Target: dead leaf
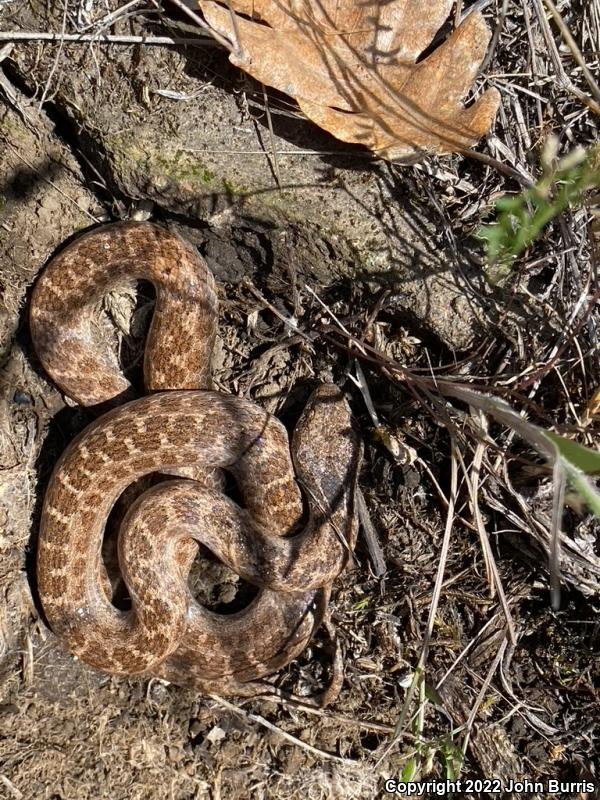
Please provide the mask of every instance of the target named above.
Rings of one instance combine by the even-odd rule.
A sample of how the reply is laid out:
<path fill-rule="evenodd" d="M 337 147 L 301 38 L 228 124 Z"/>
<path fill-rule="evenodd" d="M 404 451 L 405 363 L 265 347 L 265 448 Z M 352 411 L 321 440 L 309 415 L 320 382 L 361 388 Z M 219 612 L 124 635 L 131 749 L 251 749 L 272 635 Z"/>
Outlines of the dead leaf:
<path fill-rule="evenodd" d="M 208 25 L 232 42 L 231 62 L 262 82 L 294 97 L 307 117 L 342 141 L 362 144 L 388 160 L 415 161 L 426 152 L 446 153 L 463 151 L 474 144 L 490 129 L 499 104 L 499 93 L 491 88 L 467 109 L 462 102 L 472 87 L 489 42 L 489 30 L 480 12 L 470 13 L 448 39 L 419 61 L 450 14 L 453 0 L 315 0 L 222 0 L 197 0 Z"/>

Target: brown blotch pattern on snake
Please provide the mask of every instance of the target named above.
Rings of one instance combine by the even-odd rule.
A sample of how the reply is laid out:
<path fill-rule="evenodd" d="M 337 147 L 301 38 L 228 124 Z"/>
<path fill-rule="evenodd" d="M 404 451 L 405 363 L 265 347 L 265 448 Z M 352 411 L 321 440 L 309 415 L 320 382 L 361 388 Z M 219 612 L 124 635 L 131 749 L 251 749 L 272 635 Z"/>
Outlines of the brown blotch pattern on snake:
<path fill-rule="evenodd" d="M 213 276 L 197 252 L 177 235 L 151 223 L 118 223 L 99 228 L 81 236 L 52 259 L 40 277 L 33 292 L 30 316 L 33 344 L 46 371 L 67 395 L 85 405 L 112 403 L 131 396 L 132 389 L 115 360 L 94 335 L 93 317 L 100 297 L 123 283 L 142 278 L 155 284 L 156 306 L 145 348 L 144 368 L 147 396 L 122 404 L 99 417 L 70 444 L 55 467 L 44 498 L 37 557 L 37 574 L 40 597 L 51 628 L 71 652 L 92 665 L 110 673 L 155 675 L 211 693 L 252 694 L 253 682 L 281 668 L 303 650 L 324 615 L 332 583 L 346 563 L 357 537 L 353 501 L 362 448 L 346 402 L 338 388 L 323 384 L 312 395 L 294 433 L 291 445 L 280 422 L 250 401 L 211 391 L 210 360 L 217 324 L 217 300 Z M 250 605 L 235 614 L 217 615 L 193 601 L 186 581 L 195 549 L 185 545 L 193 540 L 207 546 L 230 568 L 261 589 Z M 121 573 L 131 599 L 131 610 L 123 611 L 113 606 L 100 550 L 108 514 L 126 487 L 150 472 L 170 475 L 133 501 L 121 524 L 118 543 Z M 215 470 L 226 470 L 236 478 L 244 509 L 220 492 Z M 308 504 L 307 522 L 298 530 L 302 509 L 302 485 Z"/>

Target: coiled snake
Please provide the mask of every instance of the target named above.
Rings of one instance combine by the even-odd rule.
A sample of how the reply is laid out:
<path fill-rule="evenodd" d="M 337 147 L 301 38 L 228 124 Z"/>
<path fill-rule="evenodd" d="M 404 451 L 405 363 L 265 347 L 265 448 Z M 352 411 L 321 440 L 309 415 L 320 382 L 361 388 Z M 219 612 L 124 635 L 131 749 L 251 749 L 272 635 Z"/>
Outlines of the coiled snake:
<path fill-rule="evenodd" d="M 156 304 L 145 349 L 144 370 L 147 395 L 105 412 L 70 443 L 53 471 L 43 503 L 37 557 L 37 575 L 40 597 L 49 625 L 70 652 L 95 667 L 113 674 L 157 676 L 210 693 L 252 695 L 256 680 L 281 668 L 300 653 L 323 618 L 333 580 L 342 569 L 355 542 L 354 491 L 362 451 L 346 402 L 337 387 L 322 384 L 311 397 L 294 432 L 291 449 L 282 423 L 250 401 L 210 391 L 210 358 L 216 330 L 217 302 L 212 273 L 195 250 L 177 235 L 154 224 L 128 222 L 103 226 L 78 238 L 50 261 L 34 288 L 29 318 L 34 346 L 46 371 L 67 395 L 88 407 L 129 398 L 132 390 L 114 356 L 100 343 L 94 324 L 94 307 L 107 292 L 129 280 L 148 280 L 156 287 Z M 188 587 L 188 576 L 199 542 L 260 591 L 247 608 L 232 614 L 217 614 L 196 603 Z M 101 550 L 107 515 L 125 488 L 150 472 L 175 476 L 148 489 L 133 502 L 121 524 L 118 541 L 119 566 L 131 600 L 131 610 L 123 611 L 114 606 Z M 233 474 L 244 505 L 243 509 L 221 491 L 220 469 Z M 304 520 L 300 485 L 304 490 L 309 512 Z"/>

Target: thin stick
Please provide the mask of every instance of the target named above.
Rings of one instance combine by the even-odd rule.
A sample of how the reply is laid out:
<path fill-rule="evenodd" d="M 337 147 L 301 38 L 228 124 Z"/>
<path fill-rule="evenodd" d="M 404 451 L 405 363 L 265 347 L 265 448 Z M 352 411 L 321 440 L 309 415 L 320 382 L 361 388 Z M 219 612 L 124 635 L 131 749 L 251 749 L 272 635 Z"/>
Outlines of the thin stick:
<path fill-rule="evenodd" d="M 338 327 L 345 335 L 354 340 L 358 348 L 364 352 L 360 344 L 354 338 L 345 326 L 340 321 L 329 307 L 324 303 L 313 289 L 307 284 L 305 288 L 317 301 L 323 309 L 331 318 Z"/>
<path fill-rule="evenodd" d="M 465 734 L 462 746 L 463 755 L 466 753 L 472 729 L 476 716 L 495 673 L 502 659 L 507 646 L 507 638 L 505 638 L 502 643 L 491 666 L 490 667 L 466 722 L 464 726 Z"/>
<path fill-rule="evenodd" d="M 305 704 L 300 697 L 299 699 L 273 694 L 260 695 L 260 700 L 274 703 L 288 707 L 292 707 L 296 710 L 310 714 L 319 716 L 326 720 L 333 721 L 347 726 L 356 727 L 384 734 L 392 734 L 394 729 L 391 725 L 363 720 L 358 717 L 354 718 L 332 713 L 323 709 Z"/>
<path fill-rule="evenodd" d="M 591 110 L 596 114 L 600 116 L 600 104 L 590 97 L 578 87 L 574 85 L 564 69 L 553 35 L 550 25 L 546 17 L 543 0 L 533 0 L 534 7 L 549 53 L 557 74 L 557 77 L 561 84 Z"/>
<path fill-rule="evenodd" d="M 564 502 L 566 487 L 566 474 L 561 460 L 557 458 L 553 467 L 553 481 L 554 485 L 552 514 L 551 521 L 549 570 L 550 574 L 551 602 L 553 610 L 558 611 L 560 607 L 561 586 L 560 577 L 561 541 L 561 524 L 564 507 Z"/>
<path fill-rule="evenodd" d="M 46 81 L 38 106 L 38 112 L 42 109 L 50 88 L 52 80 L 59 63 L 63 45 L 60 41 L 58 50 L 56 53 L 55 58 Z M 65 1 L 63 12 L 62 25 L 62 29 L 61 33 L 65 34 L 68 4 Z"/>
<path fill-rule="evenodd" d="M 16 800 L 22 800 L 24 797 L 23 793 L 3 774 L 0 774 L 0 781 L 10 793 L 12 797 L 16 798 Z"/>
<path fill-rule="evenodd" d="M 464 155 L 480 162 L 494 169 L 519 183 L 524 188 L 530 188 L 534 185 L 534 181 L 531 176 L 523 174 L 506 164 L 486 154 L 471 149 L 464 151 Z"/>
<path fill-rule="evenodd" d="M 455 504 L 457 495 L 458 475 L 457 444 L 452 438 L 451 483 L 449 501 L 444 535 L 439 559 L 439 563 L 434 586 L 422 651 L 419 661 L 419 667 L 424 668 L 428 655 L 429 645 L 433 635 L 435 621 L 444 579 L 444 575 L 455 517 Z"/>
<path fill-rule="evenodd" d="M 71 34 L 56 32 L 12 31 L 0 31 L 0 42 L 6 41 L 10 42 L 27 41 L 40 41 L 56 43 L 95 43 L 100 44 L 104 43 L 128 45 L 133 44 L 156 45 L 170 45 L 187 44 L 199 46 L 210 46 L 214 41 L 213 37 L 201 34 L 197 37 L 178 37 L 174 38 L 165 36 L 116 35 L 99 33 L 95 34 Z"/>
<path fill-rule="evenodd" d="M 462 0 L 458 0 L 460 1 L 456 3 L 456 7 L 454 19 L 454 26 L 455 28 L 459 26 L 461 22 L 462 12 L 462 7 L 463 5 Z"/>
<path fill-rule="evenodd" d="M 375 408 L 372 399 L 366 380 L 365 376 L 359 361 L 355 358 L 354 365 L 356 373 L 356 378 L 350 374 L 348 376 L 357 387 L 361 393 L 364 402 L 373 424 L 374 428 L 380 428 L 381 424 Z"/>
<path fill-rule="evenodd" d="M 281 188 L 282 183 L 274 132 L 268 97 L 265 85 L 261 83 L 265 111 L 267 119 L 272 158 L 273 158 L 273 166 L 278 188 Z"/>
<path fill-rule="evenodd" d="M 465 656 L 474 646 L 475 644 L 483 639 L 483 635 L 488 628 L 495 622 L 498 616 L 498 613 L 494 613 L 472 639 L 465 646 L 435 685 L 435 689 L 438 691 Z"/>
<path fill-rule="evenodd" d="M 290 329 L 304 340 L 312 344 L 313 339 L 300 329 L 296 320 L 283 314 L 270 303 L 259 290 L 248 281 L 243 282 L 247 289 L 276 316 Z"/>
<path fill-rule="evenodd" d="M 457 445 L 453 436 L 451 442 L 451 470 L 450 493 L 444 534 L 437 572 L 421 651 L 411 684 L 406 694 L 402 710 L 394 731 L 394 735 L 377 762 L 377 766 L 381 764 L 402 736 L 408 717 L 411 702 L 416 690 L 424 681 L 424 672 L 429 650 L 429 646 L 433 635 L 435 621 L 444 580 L 444 574 L 448 556 L 451 537 L 455 519 L 455 506 L 458 488 L 458 474 Z"/>
<path fill-rule="evenodd" d="M 569 28 L 564 21 L 558 9 L 552 0 L 543 0 L 551 12 L 564 40 L 571 51 L 573 57 L 581 69 L 595 99 L 600 103 L 600 88 L 588 66 Z"/>
<path fill-rule="evenodd" d="M 511 643 L 516 645 L 516 633 L 509 606 L 488 537 L 479 506 L 478 489 L 484 452 L 486 445 L 480 442 L 476 447 L 471 466 L 471 475 L 465 464 L 461 453 L 459 451 L 458 455 L 468 489 L 473 517 L 480 539 L 488 578 L 491 588 L 496 590 L 506 620 L 508 633 Z"/>
<path fill-rule="evenodd" d="M 320 758 L 322 758 L 349 766 L 356 766 L 360 763 L 349 759 L 343 758 L 333 754 L 314 747 L 293 736 L 282 730 L 261 716 L 240 708 L 218 696 L 210 695 L 211 698 L 216 704 L 229 710 L 244 718 L 257 723 L 280 736 L 291 743 L 307 751 Z"/>
<path fill-rule="evenodd" d="M 237 54 L 241 54 L 241 42 L 239 34 L 238 19 L 232 8 L 230 0 L 227 0 L 227 5 L 230 17 L 231 24 L 235 42 L 235 46 L 234 51 Z M 263 88 L 264 91 L 264 85 Z"/>
<path fill-rule="evenodd" d="M 361 490 L 357 488 L 356 497 L 356 505 L 359 518 L 362 528 L 364 540 L 365 540 L 371 561 L 373 575 L 377 578 L 383 577 L 387 570 L 385 559 L 369 514 L 363 494 Z"/>
<path fill-rule="evenodd" d="M 1 47 L 0 48 L 0 62 L 1 62 L 6 58 L 7 58 L 10 53 L 11 52 L 13 47 L 12 43 L 8 43 Z"/>
<path fill-rule="evenodd" d="M 226 49 L 231 52 L 234 50 L 233 46 L 229 40 L 210 27 L 200 16 L 193 11 L 180 0 L 170 0 L 170 2 L 178 8 Z"/>
<path fill-rule="evenodd" d="M 480 68 L 481 73 L 485 74 L 494 57 L 498 42 L 505 23 L 508 10 L 508 0 L 503 0 L 503 4 L 499 16 L 486 57 Z"/>
<path fill-rule="evenodd" d="M 98 31 L 111 25 L 120 18 L 124 16 L 129 11 L 136 6 L 140 4 L 141 0 L 130 0 L 128 2 L 98 19 L 82 26 L 77 28 L 82 32 L 91 29 Z"/>

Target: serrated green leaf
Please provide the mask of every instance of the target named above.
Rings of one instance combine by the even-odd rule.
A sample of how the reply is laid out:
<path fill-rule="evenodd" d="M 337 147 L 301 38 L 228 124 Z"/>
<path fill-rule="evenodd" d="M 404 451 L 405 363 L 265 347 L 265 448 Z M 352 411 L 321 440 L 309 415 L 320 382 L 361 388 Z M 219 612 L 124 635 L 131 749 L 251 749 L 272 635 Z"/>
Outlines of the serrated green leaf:
<path fill-rule="evenodd" d="M 496 206 L 497 221 L 479 230 L 476 236 L 486 242 L 487 260 L 492 265 L 505 265 L 521 254 L 540 236 L 547 224 L 568 208 L 581 206 L 585 201 L 587 190 L 600 185 L 600 146 L 594 146 L 587 153 L 574 151 L 555 162 L 552 158 L 544 167 L 544 172 L 537 184 L 517 195 L 507 195 L 498 199 Z"/>

